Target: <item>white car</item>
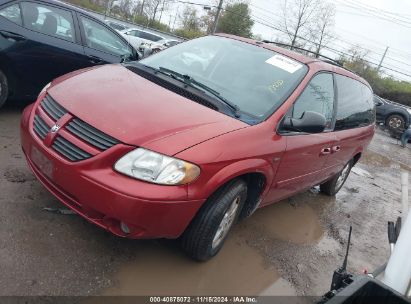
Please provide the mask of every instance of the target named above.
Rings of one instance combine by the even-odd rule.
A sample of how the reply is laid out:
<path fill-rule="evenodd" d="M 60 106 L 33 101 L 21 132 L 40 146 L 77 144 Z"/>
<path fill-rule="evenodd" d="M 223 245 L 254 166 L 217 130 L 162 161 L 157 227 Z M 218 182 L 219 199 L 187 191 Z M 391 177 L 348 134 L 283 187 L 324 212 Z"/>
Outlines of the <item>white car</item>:
<path fill-rule="evenodd" d="M 157 42 L 161 40 L 166 39 L 165 38 L 156 34 L 135 28 L 129 28 L 131 29 L 127 29 L 120 32 L 129 42 L 135 49 L 139 49 L 140 45 L 143 43 L 150 43 Z"/>
<path fill-rule="evenodd" d="M 169 39 L 162 39 L 162 40 L 155 42 L 145 42 L 140 45 L 139 50 L 140 52 L 144 54 L 144 57 L 151 55 L 168 48 L 178 44 L 182 42 L 181 41 Z"/>

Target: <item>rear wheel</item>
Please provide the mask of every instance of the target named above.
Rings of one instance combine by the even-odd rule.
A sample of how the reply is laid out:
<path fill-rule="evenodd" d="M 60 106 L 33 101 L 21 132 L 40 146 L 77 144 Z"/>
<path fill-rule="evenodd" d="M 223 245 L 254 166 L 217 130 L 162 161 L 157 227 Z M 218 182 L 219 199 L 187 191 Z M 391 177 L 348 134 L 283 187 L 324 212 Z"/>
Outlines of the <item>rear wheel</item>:
<path fill-rule="evenodd" d="M 0 108 L 4 105 L 7 99 L 9 94 L 9 90 L 8 83 L 7 79 L 4 73 L 0 70 Z"/>
<path fill-rule="evenodd" d="M 224 187 L 215 194 L 211 196 L 200 210 L 190 225 L 184 233 L 181 240 L 184 251 L 192 258 L 201 261 L 205 261 L 216 255 L 222 247 L 225 240 L 234 223 L 237 221 L 238 217 L 247 196 L 247 186 L 245 182 L 241 180 L 235 180 Z"/>
<path fill-rule="evenodd" d="M 392 114 L 394 115 L 390 115 L 386 120 L 386 125 L 390 130 L 395 131 L 399 131 L 404 129 L 405 127 L 405 120 L 403 116 L 396 114 Z"/>
<path fill-rule="evenodd" d="M 345 182 L 348 177 L 353 165 L 353 160 L 350 160 L 339 173 L 338 173 L 331 179 L 324 183 L 320 185 L 320 191 L 330 196 L 333 196 L 341 189 Z"/>

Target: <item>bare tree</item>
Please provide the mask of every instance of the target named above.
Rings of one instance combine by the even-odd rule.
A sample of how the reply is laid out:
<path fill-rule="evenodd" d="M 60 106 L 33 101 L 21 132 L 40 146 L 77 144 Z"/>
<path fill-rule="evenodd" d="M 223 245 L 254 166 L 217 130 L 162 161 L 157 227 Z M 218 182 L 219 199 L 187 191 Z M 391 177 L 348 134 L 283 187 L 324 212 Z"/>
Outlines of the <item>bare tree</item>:
<path fill-rule="evenodd" d="M 162 4 L 163 0 L 146 0 L 145 2 L 144 11 L 150 21 L 154 21 L 156 17 L 156 16 L 160 9 L 160 4 Z"/>
<path fill-rule="evenodd" d="M 288 37 L 292 46 L 296 46 L 299 38 L 303 36 L 309 36 L 310 29 L 315 21 L 316 15 L 316 10 L 318 9 L 321 0 L 284 0 L 281 9 L 283 17 L 280 23 L 280 27 L 284 30 Z M 303 38 L 303 41 L 299 41 L 299 46 L 306 43 Z"/>
<path fill-rule="evenodd" d="M 316 22 L 313 24 L 311 33 L 312 39 L 315 43 L 315 47 L 316 57 L 318 57 L 323 46 L 330 42 L 334 39 L 333 33 L 333 29 L 335 22 L 335 15 L 336 9 L 334 4 L 328 3 L 322 3 L 316 15 Z"/>
<path fill-rule="evenodd" d="M 200 30 L 201 22 L 197 15 L 197 10 L 193 7 L 187 5 L 182 12 L 179 17 L 182 27 L 185 30 L 197 31 Z"/>

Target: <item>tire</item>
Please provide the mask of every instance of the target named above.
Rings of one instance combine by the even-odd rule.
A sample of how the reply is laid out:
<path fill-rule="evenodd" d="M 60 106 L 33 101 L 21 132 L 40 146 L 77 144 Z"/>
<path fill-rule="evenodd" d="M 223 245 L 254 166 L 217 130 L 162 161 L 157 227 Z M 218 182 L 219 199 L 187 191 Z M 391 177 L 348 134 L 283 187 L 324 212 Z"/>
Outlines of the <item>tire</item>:
<path fill-rule="evenodd" d="M 385 123 L 387 128 L 392 131 L 399 131 L 405 129 L 405 120 L 403 116 L 398 114 L 393 114 L 389 116 L 388 116 Z"/>
<path fill-rule="evenodd" d="M 192 258 L 199 261 L 205 261 L 216 255 L 222 247 L 227 236 L 233 225 L 237 220 L 247 196 L 247 185 L 243 180 L 237 179 L 225 186 L 210 197 L 202 207 L 181 237 L 181 244 L 184 251 Z M 236 206 L 234 211 L 232 206 Z M 224 230 L 224 223 L 226 228 Z"/>
<path fill-rule="evenodd" d="M 0 70 L 0 108 L 3 106 L 8 98 L 9 92 L 9 88 L 7 79 L 4 73 Z"/>
<path fill-rule="evenodd" d="M 320 185 L 320 190 L 325 194 L 330 196 L 334 196 L 341 189 L 349 175 L 350 172 L 353 166 L 353 160 L 350 160 L 344 167 L 344 168 L 333 177 L 331 179 Z"/>

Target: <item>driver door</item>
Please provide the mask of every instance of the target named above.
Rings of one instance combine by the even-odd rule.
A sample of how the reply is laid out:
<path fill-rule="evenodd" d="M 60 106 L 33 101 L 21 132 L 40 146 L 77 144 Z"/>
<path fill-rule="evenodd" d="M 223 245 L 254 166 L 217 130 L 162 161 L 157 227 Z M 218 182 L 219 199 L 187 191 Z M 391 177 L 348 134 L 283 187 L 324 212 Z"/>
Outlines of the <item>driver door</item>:
<path fill-rule="evenodd" d="M 282 132 L 280 127 L 279 133 L 286 138 L 286 150 L 280 162 L 275 179 L 270 190 L 268 201 L 277 201 L 310 188 L 316 185 L 324 179 L 324 171 L 335 138 L 332 132 L 334 121 L 334 86 L 333 75 L 330 73 L 321 73 L 314 76 L 292 107 L 286 115 L 293 118 L 300 118 L 305 111 L 312 111 L 320 113 L 326 117 L 327 124 L 324 132 L 316 134 L 311 134 L 299 132 Z"/>
<path fill-rule="evenodd" d="M 87 57 L 91 64 L 119 63 L 123 61 L 122 55 L 129 56 L 131 60 L 135 60 L 134 56 L 134 52 L 132 48 L 124 38 L 123 38 L 113 30 L 108 27 L 82 15 L 79 15 L 79 22 L 83 40 L 84 50 Z"/>

